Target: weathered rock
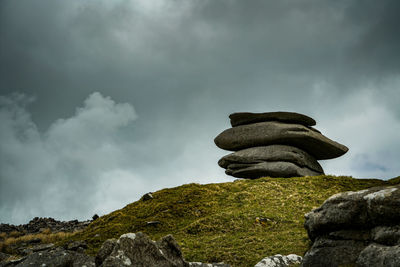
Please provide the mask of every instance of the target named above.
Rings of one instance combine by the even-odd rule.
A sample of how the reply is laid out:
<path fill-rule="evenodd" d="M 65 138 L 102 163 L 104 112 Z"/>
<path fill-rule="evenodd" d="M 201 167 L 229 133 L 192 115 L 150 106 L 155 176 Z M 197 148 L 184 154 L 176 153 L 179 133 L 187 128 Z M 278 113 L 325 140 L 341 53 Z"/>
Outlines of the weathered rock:
<path fill-rule="evenodd" d="M 348 240 L 334 240 L 322 237 L 318 237 L 313 244 L 311 248 L 304 256 L 302 264 L 303 267 L 311 267 L 318 266 L 331 267 L 335 267 L 344 265 L 349 264 L 354 264 L 362 250 L 365 248 L 364 242 L 360 241 Z"/>
<path fill-rule="evenodd" d="M 241 125 L 250 124 L 259 122 L 272 121 L 278 121 L 287 123 L 291 123 L 300 124 L 306 126 L 311 126 L 316 125 L 315 120 L 305 115 L 297 113 L 291 112 L 276 112 L 258 113 L 242 112 L 234 113 L 229 116 L 231 123 L 233 127 Z"/>
<path fill-rule="evenodd" d="M 277 255 L 267 257 L 263 259 L 254 266 L 255 267 L 286 267 L 290 266 L 294 264 L 300 264 L 302 261 L 302 257 L 295 254 L 290 254 L 286 256 L 284 256 L 280 254 L 275 254 Z"/>
<path fill-rule="evenodd" d="M 31 250 L 34 252 L 42 251 L 47 250 L 54 248 L 54 244 L 52 243 L 49 243 L 45 244 L 40 244 L 32 247 Z"/>
<path fill-rule="evenodd" d="M 342 155 L 348 151 L 348 148 L 336 142 L 331 140 L 323 135 L 299 124 L 290 124 L 278 122 L 261 122 L 257 123 L 238 126 L 225 130 L 214 139 L 215 144 L 219 147 L 223 149 L 235 151 L 251 147 L 264 146 L 276 144 L 287 145 L 293 146 L 304 150 L 316 159 L 328 159 L 338 157 Z"/>
<path fill-rule="evenodd" d="M 66 247 L 67 250 L 78 251 L 80 249 L 86 249 L 88 248 L 86 243 L 85 241 L 81 241 L 77 240 L 79 241 L 74 241 L 69 243 Z"/>
<path fill-rule="evenodd" d="M 357 266 L 364 267 L 383 267 L 381 266 L 390 267 L 400 267 L 400 246 L 385 246 L 377 244 L 371 244 L 363 250 L 359 256 L 357 262 Z"/>
<path fill-rule="evenodd" d="M 192 267 L 230 267 L 230 265 L 229 264 L 221 263 L 209 263 L 193 262 L 189 262 L 189 266 Z"/>
<path fill-rule="evenodd" d="M 305 226 L 312 241 L 317 236 L 322 235 L 334 231 L 346 229 L 370 229 L 377 226 L 386 225 L 395 225 L 400 223 L 400 185 L 385 187 L 375 187 L 368 189 L 355 192 L 346 192 L 337 194 L 332 196 L 325 201 L 320 208 L 316 209 L 305 215 L 306 219 Z"/>
<path fill-rule="evenodd" d="M 53 250 L 33 253 L 28 256 L 20 263 L 14 266 L 20 267 L 37 266 L 69 267 L 72 266 L 74 267 L 86 265 L 88 267 L 95 266 L 94 258 L 90 256 L 72 251 L 68 251 L 61 248 L 58 248 Z"/>
<path fill-rule="evenodd" d="M 35 217 L 27 224 L 20 225 L 0 224 L 0 232 L 4 232 L 8 234 L 14 231 L 19 232 L 22 234 L 38 233 L 46 229 L 50 229 L 52 233 L 53 232 L 61 232 L 59 231 L 68 232 L 72 232 L 86 228 L 90 223 L 92 221 L 80 221 L 76 220 L 66 221 L 59 221 L 52 218 L 43 218 Z"/>
<path fill-rule="evenodd" d="M 290 177 L 316 176 L 322 174 L 309 169 L 306 167 L 300 167 L 293 163 L 289 162 L 277 161 L 279 162 L 263 162 L 255 164 L 230 164 L 226 170 L 226 174 L 239 178 L 243 178 L 254 179 L 262 177 L 281 177 L 285 178 Z"/>
<path fill-rule="evenodd" d="M 103 267 L 112 266 L 167 266 L 190 266 L 183 258 L 179 247 L 175 241 L 171 236 L 164 237 L 161 241 L 157 242 L 152 241 L 145 235 L 139 232 L 135 234 L 131 233 L 125 234 L 120 237 L 113 249 L 110 255 L 106 258 L 102 264 Z"/>
<path fill-rule="evenodd" d="M 311 240 L 314 242 L 311 248 L 305 255 L 303 261 L 303 266 L 337 266 L 344 264 L 362 266 L 400 266 L 400 185 L 383 187 L 376 187 L 355 192 L 347 192 L 336 194 L 325 201 L 320 208 L 314 210 L 306 215 L 305 227 Z"/>
<path fill-rule="evenodd" d="M 96 266 L 100 266 L 103 262 L 112 252 L 114 248 L 117 243 L 117 239 L 116 239 L 112 238 L 114 239 L 109 239 L 104 242 L 98 252 L 95 258 L 95 260 Z"/>
<path fill-rule="evenodd" d="M 371 237 L 374 242 L 390 246 L 395 245 L 400 245 L 400 225 L 396 225 L 398 226 L 379 226 L 372 229 L 371 233 Z"/>
<path fill-rule="evenodd" d="M 3 261 L 4 261 L 10 257 L 10 255 L 2 252 L 0 252 L 0 262 Z"/>
<path fill-rule="evenodd" d="M 295 164 L 300 167 L 305 167 L 316 172 L 323 174 L 323 170 L 320 164 L 310 155 L 304 151 L 298 148 L 292 146 L 282 145 L 272 145 L 268 146 L 253 147 L 241 150 L 238 151 L 225 156 L 219 160 L 218 164 L 222 167 L 228 169 L 230 164 L 251 164 L 265 162 L 275 162 L 279 161 L 290 162 Z"/>

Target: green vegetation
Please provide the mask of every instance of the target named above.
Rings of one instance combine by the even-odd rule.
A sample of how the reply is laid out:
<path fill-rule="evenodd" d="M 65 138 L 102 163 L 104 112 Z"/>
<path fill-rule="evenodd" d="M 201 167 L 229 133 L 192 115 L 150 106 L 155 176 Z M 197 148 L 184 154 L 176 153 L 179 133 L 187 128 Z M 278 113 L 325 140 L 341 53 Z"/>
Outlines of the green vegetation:
<path fill-rule="evenodd" d="M 186 260 L 190 261 L 213 262 L 224 262 L 236 266 L 253 266 L 264 257 L 277 254 L 287 254 L 294 253 L 302 256 L 310 245 L 306 232 L 303 227 L 304 219 L 304 214 L 321 205 L 325 199 L 338 192 L 359 190 L 375 186 L 394 184 L 400 183 L 400 177 L 387 181 L 372 179 L 356 179 L 349 177 L 320 176 L 316 177 L 288 178 L 265 178 L 254 180 L 237 180 L 233 182 L 201 185 L 197 184 L 187 184 L 175 188 L 165 189 L 153 193 L 154 199 L 146 201 L 139 200 L 107 215 L 101 217 L 89 225 L 87 229 L 72 236 L 69 240 L 86 240 L 89 246 L 88 253 L 94 254 L 106 239 L 119 237 L 122 233 L 143 231 L 155 241 L 168 234 L 172 234 L 180 245 Z M 150 221 L 160 221 L 159 225 L 146 225 Z"/>

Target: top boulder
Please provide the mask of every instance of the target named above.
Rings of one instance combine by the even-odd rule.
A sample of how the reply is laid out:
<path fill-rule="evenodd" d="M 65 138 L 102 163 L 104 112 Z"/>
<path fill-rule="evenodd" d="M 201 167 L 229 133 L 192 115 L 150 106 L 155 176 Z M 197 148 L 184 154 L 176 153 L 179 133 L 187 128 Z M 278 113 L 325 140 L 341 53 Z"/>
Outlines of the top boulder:
<path fill-rule="evenodd" d="M 234 128 L 236 126 L 250 124 L 259 122 L 274 121 L 299 124 L 306 126 L 312 126 L 316 125 L 316 121 L 308 116 L 302 114 L 291 112 L 276 112 L 258 113 L 242 112 L 234 113 L 229 116 L 231 124 Z"/>

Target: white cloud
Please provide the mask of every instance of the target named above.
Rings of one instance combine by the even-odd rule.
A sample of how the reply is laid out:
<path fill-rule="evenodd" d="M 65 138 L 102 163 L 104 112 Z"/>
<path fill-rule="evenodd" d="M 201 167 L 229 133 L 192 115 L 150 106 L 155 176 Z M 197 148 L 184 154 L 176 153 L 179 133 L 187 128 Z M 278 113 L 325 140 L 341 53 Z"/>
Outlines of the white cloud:
<path fill-rule="evenodd" d="M 129 174 L 130 170 L 125 170 L 121 163 L 128 153 L 124 148 L 124 140 L 119 137 L 119 132 L 136 118 L 136 113 L 130 104 L 123 104 L 115 103 L 110 97 L 104 97 L 99 93 L 93 93 L 85 101 L 83 107 L 77 109 L 75 115 L 66 119 L 60 119 L 53 123 L 45 133 L 40 133 L 25 108 L 26 104 L 33 100 L 21 95 L 0 98 L 1 109 L 0 148 L 0 180 L 1 184 L 0 195 L 0 221 L 19 223 L 25 222 L 35 216 L 51 216 L 64 219 L 81 218 L 88 218 L 93 211 L 94 203 L 98 201 L 99 191 L 104 192 L 113 188 L 112 194 L 106 194 L 105 202 L 109 202 L 112 197 L 117 197 L 116 203 L 122 205 L 131 200 L 128 194 L 121 194 L 116 193 L 118 187 L 127 191 L 140 179 Z M 108 211 L 109 203 L 101 209 L 97 209 L 98 213 Z M 112 184 L 105 188 L 103 184 Z M 129 173 L 124 175 L 118 175 L 122 173 Z"/>

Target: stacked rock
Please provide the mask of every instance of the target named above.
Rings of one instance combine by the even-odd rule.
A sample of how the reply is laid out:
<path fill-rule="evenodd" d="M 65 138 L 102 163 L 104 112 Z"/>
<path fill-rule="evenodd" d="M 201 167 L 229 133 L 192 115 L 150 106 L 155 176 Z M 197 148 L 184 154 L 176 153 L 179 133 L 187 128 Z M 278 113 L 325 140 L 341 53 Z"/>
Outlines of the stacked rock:
<path fill-rule="evenodd" d="M 271 177 L 289 177 L 312 176 L 324 174 L 324 172 L 317 160 L 330 159 L 338 157 L 344 154 L 348 151 L 347 147 L 329 139 L 312 127 L 316 124 L 315 120 L 305 115 L 291 112 L 270 112 L 266 113 L 234 113 L 229 116 L 231 122 L 232 128 L 225 130 L 214 139 L 215 144 L 220 148 L 235 152 L 221 158 L 217 164 L 226 169 L 226 174 L 236 177 L 252 179 L 268 176 Z"/>

